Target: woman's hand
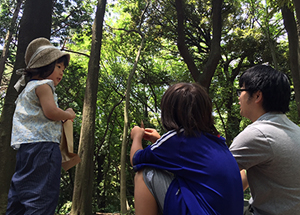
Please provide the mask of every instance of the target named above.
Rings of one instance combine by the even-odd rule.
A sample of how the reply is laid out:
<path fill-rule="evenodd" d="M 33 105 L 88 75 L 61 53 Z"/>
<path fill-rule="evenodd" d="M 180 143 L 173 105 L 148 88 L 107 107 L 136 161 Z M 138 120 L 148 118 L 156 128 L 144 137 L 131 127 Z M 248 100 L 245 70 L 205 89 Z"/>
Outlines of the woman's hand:
<path fill-rule="evenodd" d="M 144 139 L 152 142 L 153 143 L 155 143 L 157 140 L 158 139 L 161 137 L 159 133 L 154 129 L 150 128 L 146 128 L 144 131 L 144 135 L 143 137 Z"/>
<path fill-rule="evenodd" d="M 138 126 L 134 126 L 134 127 L 131 131 L 130 136 L 131 134 L 131 139 L 133 140 L 135 139 L 142 140 L 143 137 L 145 132 L 143 128 L 141 128 Z"/>

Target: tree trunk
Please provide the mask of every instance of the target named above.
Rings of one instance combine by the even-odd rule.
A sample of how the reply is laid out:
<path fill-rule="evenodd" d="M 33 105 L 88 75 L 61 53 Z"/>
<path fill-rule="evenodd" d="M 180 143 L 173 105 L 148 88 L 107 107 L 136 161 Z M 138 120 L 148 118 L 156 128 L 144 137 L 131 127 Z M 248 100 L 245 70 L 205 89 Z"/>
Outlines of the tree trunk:
<path fill-rule="evenodd" d="M 136 70 L 138 61 L 141 54 L 141 50 L 143 49 L 144 43 L 144 36 L 142 36 L 142 40 L 135 60 L 133 68 L 128 78 L 127 82 L 126 97 L 126 101 L 124 109 L 124 124 L 123 135 L 121 151 L 121 171 L 120 192 L 120 196 L 121 214 L 126 214 L 127 210 L 126 203 L 126 174 L 126 159 L 127 155 L 128 129 L 128 113 L 130 96 L 131 86 L 131 82 Z"/>
<path fill-rule="evenodd" d="M 76 166 L 74 189 L 72 203 L 71 215 L 92 215 L 92 203 L 94 163 L 93 164 L 94 147 L 95 135 L 94 137 L 95 127 L 96 104 L 98 88 L 99 70 L 102 37 L 104 16 L 106 4 L 106 0 L 98 0 L 96 14 L 92 29 L 92 40 L 91 53 L 88 68 L 88 72 L 85 95 L 84 100 L 81 131 L 79 145 L 79 149 L 78 153 L 81 158 L 81 162 Z"/>
<path fill-rule="evenodd" d="M 259 20 L 256 20 L 260 27 L 264 32 L 266 36 L 269 46 L 272 58 L 273 64 L 275 69 L 278 70 L 278 63 L 276 55 L 276 42 L 274 41 L 273 40 L 270 33 L 270 19 L 272 18 L 269 13 L 270 10 L 267 4 L 266 3 L 264 10 L 264 15 L 263 24 L 260 24 Z"/>
<path fill-rule="evenodd" d="M 222 10 L 223 0 L 213 0 L 212 2 L 213 18 L 212 16 L 213 22 L 213 36 L 210 49 L 208 61 L 205 65 L 203 73 L 203 75 L 199 77 L 199 83 L 206 88 L 209 89 L 210 83 L 220 59 L 221 59 L 220 43 L 221 41 L 222 20 Z"/>
<path fill-rule="evenodd" d="M 178 38 L 177 39 L 177 45 L 179 52 L 187 66 L 192 76 L 195 81 L 199 80 L 200 73 L 195 63 L 193 58 L 188 49 L 188 48 L 185 43 L 184 21 L 184 16 L 185 18 L 184 11 L 184 2 L 181 0 L 176 0 L 175 3 L 176 3 L 177 19 L 178 24 L 177 29 Z"/>
<path fill-rule="evenodd" d="M 136 70 L 137 66 L 144 44 L 145 39 L 143 33 L 139 31 L 142 23 L 143 23 L 144 19 L 144 15 L 146 12 L 148 8 L 149 4 L 148 0 L 145 7 L 145 8 L 142 13 L 141 18 L 139 23 L 140 25 L 138 30 L 125 30 L 128 32 L 134 32 L 138 33 L 141 37 L 141 41 L 139 49 L 135 59 L 134 65 L 129 75 L 127 82 L 127 86 L 125 96 L 126 96 L 125 100 L 124 115 L 124 121 L 123 136 L 121 148 L 121 160 L 120 193 L 120 200 L 121 214 L 126 214 L 127 212 L 127 203 L 126 192 L 127 188 L 126 183 L 126 161 L 127 153 L 128 131 L 129 127 L 128 129 L 129 124 L 128 119 L 128 114 L 130 98 L 131 88 L 131 82 Z"/>
<path fill-rule="evenodd" d="M 296 22 L 297 26 L 298 38 L 298 67 L 299 69 L 300 67 L 300 1 L 298 0 L 293 0 L 295 8 L 297 21 Z M 298 102 L 297 107 L 298 107 L 298 111 L 299 121 L 300 119 L 300 112 L 299 114 L 300 109 L 300 105 Z M 298 68 L 299 73 L 299 78 L 300 76 L 300 71 Z M 298 92 L 300 93 L 299 90 Z"/>
<path fill-rule="evenodd" d="M 15 151 L 10 147 L 10 143 L 12 123 L 12 119 L 15 107 L 15 101 L 18 95 L 18 94 L 13 87 L 19 77 L 14 72 L 17 69 L 25 67 L 24 57 L 27 45 L 35 38 L 43 36 L 50 39 L 52 15 L 52 0 L 46 0 L 42 1 L 38 0 L 27 0 L 25 4 L 23 16 L 21 20 L 18 41 L 18 47 L 16 57 L 16 61 L 14 66 L 14 70 L 6 93 L 5 101 L 1 116 L 0 125 L 0 199 L 0 214 L 5 214 L 7 201 L 7 195 L 9 188 L 11 177 L 15 168 Z"/>
<path fill-rule="evenodd" d="M 297 27 L 293 11 L 292 11 L 286 6 L 284 6 L 281 10 L 284 21 L 284 25 L 286 30 L 288 34 L 289 47 L 290 65 L 291 72 L 292 74 L 295 93 L 295 97 L 297 105 L 298 117 L 298 122 L 300 118 L 300 63 L 300 59 L 299 61 L 300 53 L 299 40 L 297 31 Z"/>
<path fill-rule="evenodd" d="M 300 19 L 300 1 L 298 0 L 293 0 L 293 1 L 295 8 L 297 20 L 297 21 L 299 25 Z"/>
<path fill-rule="evenodd" d="M 22 2 L 22 0 L 18 0 L 17 3 L 16 8 L 13 15 L 10 26 L 6 34 L 5 43 L 3 47 L 2 55 L 0 59 L 0 86 L 1 84 L 2 78 L 5 68 L 5 63 L 8 56 L 9 48 L 11 41 L 13 32 L 16 30 L 16 22 L 20 9 Z"/>
<path fill-rule="evenodd" d="M 224 72 L 227 73 L 229 78 L 227 80 L 229 91 L 226 90 L 224 93 L 228 93 L 225 100 L 225 106 L 227 114 L 227 118 L 225 130 L 226 138 L 225 136 L 227 146 L 229 147 L 230 146 L 234 138 L 239 132 L 240 118 L 238 117 L 237 116 L 236 112 L 232 107 L 234 100 L 233 96 L 236 96 L 235 94 L 233 95 L 232 92 L 235 91 L 234 86 L 234 82 L 242 67 L 245 56 L 241 56 L 237 66 L 232 71 L 230 76 L 230 74 L 228 70 L 229 66 L 229 65 L 231 61 L 227 62 L 226 63 L 224 67 Z M 220 118 L 222 117 L 220 114 Z"/>
<path fill-rule="evenodd" d="M 210 49 L 208 60 L 204 67 L 204 69 L 202 72 L 198 70 L 193 58 L 185 44 L 184 20 L 184 4 L 182 0 L 176 0 L 177 19 L 178 23 L 177 30 L 178 35 L 177 44 L 180 54 L 183 58 L 188 67 L 189 70 L 192 76 L 195 81 L 200 83 L 201 85 L 207 89 L 209 88 L 210 84 L 216 68 L 221 57 L 220 51 L 220 47 L 222 24 L 222 20 L 221 16 L 223 0 L 212 0 L 213 20 L 213 36 L 211 44 Z"/>

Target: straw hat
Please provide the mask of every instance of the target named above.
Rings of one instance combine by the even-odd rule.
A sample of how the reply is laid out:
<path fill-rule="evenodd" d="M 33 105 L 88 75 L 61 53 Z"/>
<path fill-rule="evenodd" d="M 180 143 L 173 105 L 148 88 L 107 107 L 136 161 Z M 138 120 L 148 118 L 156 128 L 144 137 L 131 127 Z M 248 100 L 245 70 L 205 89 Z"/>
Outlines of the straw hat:
<path fill-rule="evenodd" d="M 25 56 L 26 69 L 37 68 L 39 68 L 48 65 L 63 56 L 67 56 L 69 62 L 71 56 L 67 53 L 61 51 L 57 48 L 52 45 L 48 39 L 44 38 L 37 38 L 30 42 L 26 49 Z"/>
<path fill-rule="evenodd" d="M 52 45 L 48 39 L 44 38 L 40 37 L 42 38 L 33 39 L 35 40 L 31 41 L 27 47 L 25 54 L 25 60 L 26 68 L 25 70 L 24 68 L 19 69 L 15 72 L 19 75 L 22 75 L 15 85 L 14 87 L 18 92 L 21 86 L 25 86 L 25 79 L 26 69 L 27 69 L 41 68 L 40 67 L 46 66 L 52 63 L 63 56 L 67 56 L 68 62 L 70 61 L 70 56 L 68 53 L 60 51 L 60 50 Z"/>

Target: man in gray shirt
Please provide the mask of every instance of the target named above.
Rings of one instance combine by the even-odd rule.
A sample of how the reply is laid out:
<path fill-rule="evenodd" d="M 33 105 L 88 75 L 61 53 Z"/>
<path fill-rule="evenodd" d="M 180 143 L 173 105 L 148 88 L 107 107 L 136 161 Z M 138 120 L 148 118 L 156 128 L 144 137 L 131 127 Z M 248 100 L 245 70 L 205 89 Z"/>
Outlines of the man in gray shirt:
<path fill-rule="evenodd" d="M 244 188 L 250 187 L 252 197 L 249 202 L 251 203 L 249 210 L 255 215 L 291 215 L 300 214 L 300 128 L 286 117 L 285 113 L 289 110 L 290 92 L 290 85 L 288 79 L 285 74 L 277 71 L 269 66 L 259 65 L 251 68 L 245 71 L 240 78 L 239 83 L 240 88 L 237 92 L 239 98 L 240 110 L 241 115 L 251 120 L 253 122 L 234 139 L 230 149 L 238 164 L 241 172 Z"/>

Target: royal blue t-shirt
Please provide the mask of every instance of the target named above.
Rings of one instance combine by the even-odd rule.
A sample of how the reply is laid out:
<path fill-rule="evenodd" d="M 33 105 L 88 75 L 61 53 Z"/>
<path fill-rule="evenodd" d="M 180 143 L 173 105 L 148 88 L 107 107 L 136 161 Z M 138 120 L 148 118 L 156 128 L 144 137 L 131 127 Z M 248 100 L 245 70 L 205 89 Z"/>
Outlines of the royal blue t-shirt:
<path fill-rule="evenodd" d="M 209 134 L 202 134 L 197 137 L 187 137 L 182 134 L 178 136 L 175 130 L 166 133 L 152 145 L 147 147 L 143 150 L 137 151 L 133 158 L 133 167 L 136 172 L 146 166 L 167 170 L 174 174 L 175 178 L 170 185 L 167 192 L 164 203 L 164 215 L 183 215 L 188 214 L 197 215 L 213 214 L 228 215 L 243 215 L 243 191 L 240 173 L 238 166 L 227 146 L 223 137 L 219 137 Z"/>

